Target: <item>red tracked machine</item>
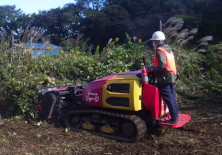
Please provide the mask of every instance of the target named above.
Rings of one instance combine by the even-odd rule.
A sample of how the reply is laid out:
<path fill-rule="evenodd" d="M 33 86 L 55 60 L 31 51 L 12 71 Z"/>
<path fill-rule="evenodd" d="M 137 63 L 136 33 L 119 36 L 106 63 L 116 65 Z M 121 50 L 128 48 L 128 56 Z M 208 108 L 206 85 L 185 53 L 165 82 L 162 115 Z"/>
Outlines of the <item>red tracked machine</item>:
<path fill-rule="evenodd" d="M 40 101 L 36 108 L 42 118 L 50 122 L 55 123 L 62 122 L 67 129 L 74 131 L 80 131 L 85 130 L 98 135 L 122 141 L 133 141 L 137 140 L 145 135 L 146 131 L 150 129 L 150 127 L 161 126 L 166 126 L 176 128 L 181 127 L 190 121 L 191 117 L 187 114 L 179 114 L 179 120 L 177 124 L 167 124 L 163 121 L 170 119 L 169 111 L 167 107 L 159 93 L 154 81 L 154 73 L 148 73 L 148 71 L 144 66 L 141 70 L 114 74 L 91 82 L 82 86 L 57 86 L 43 87 Z"/>

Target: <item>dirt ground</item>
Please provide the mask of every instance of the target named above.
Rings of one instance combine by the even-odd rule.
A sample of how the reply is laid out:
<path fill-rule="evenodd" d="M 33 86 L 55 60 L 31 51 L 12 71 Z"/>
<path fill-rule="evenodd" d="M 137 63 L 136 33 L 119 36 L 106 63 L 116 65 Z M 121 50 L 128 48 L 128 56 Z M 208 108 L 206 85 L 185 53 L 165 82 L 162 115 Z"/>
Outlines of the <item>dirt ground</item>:
<path fill-rule="evenodd" d="M 222 154 L 222 106 L 221 102 L 215 103 L 200 102 L 196 103 L 180 103 L 180 113 L 187 113 L 192 115 L 192 119 L 190 123 L 183 127 L 178 129 L 164 128 L 158 128 L 153 134 L 148 134 L 142 139 L 137 142 L 131 143 L 120 142 L 113 140 L 93 135 L 86 132 L 77 133 L 75 132 L 67 131 L 63 128 L 55 127 L 46 123 L 42 123 L 34 121 L 30 122 L 22 119 L 2 119 L 0 122 L 0 155 L 68 155 L 79 155 L 77 154 L 86 155 L 90 154 L 103 155 L 139 155 L 156 154 L 154 155 L 163 154 L 210 154 L 217 155 Z"/>

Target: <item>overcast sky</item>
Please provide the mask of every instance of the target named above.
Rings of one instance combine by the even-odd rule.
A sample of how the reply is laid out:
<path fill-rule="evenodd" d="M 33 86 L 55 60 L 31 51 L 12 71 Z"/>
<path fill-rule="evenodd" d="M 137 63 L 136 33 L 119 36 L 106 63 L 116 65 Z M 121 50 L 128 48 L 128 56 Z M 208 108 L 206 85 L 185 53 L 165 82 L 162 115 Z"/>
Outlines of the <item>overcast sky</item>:
<path fill-rule="evenodd" d="M 68 3 L 72 3 L 75 1 L 73 0 L 0 0 L 0 5 L 15 5 L 17 9 L 21 9 L 24 13 L 29 14 L 34 13 L 38 13 L 38 11 L 49 10 L 53 8 L 62 7 L 66 4 Z"/>

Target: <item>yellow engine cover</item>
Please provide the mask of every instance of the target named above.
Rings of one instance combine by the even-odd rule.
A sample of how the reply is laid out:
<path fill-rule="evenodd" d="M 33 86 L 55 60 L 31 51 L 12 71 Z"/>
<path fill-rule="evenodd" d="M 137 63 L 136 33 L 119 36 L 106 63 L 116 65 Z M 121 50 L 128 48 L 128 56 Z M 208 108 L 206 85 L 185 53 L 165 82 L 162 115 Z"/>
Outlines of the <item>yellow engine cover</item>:
<path fill-rule="evenodd" d="M 104 85 L 103 90 L 102 101 L 103 99 L 103 107 L 114 109 L 127 110 L 134 111 L 138 111 L 142 109 L 141 95 L 142 93 L 142 86 L 139 78 L 135 75 L 120 75 L 116 77 L 108 80 L 106 84 Z"/>

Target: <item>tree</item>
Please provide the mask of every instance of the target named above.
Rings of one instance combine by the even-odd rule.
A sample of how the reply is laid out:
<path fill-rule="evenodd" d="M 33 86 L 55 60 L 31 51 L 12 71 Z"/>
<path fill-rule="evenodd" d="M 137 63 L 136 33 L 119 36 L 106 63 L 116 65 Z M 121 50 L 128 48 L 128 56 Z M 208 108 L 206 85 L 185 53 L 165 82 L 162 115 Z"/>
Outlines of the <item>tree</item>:
<path fill-rule="evenodd" d="M 75 1 L 76 5 L 82 6 L 84 9 L 89 10 L 96 10 L 98 11 L 105 7 L 106 3 L 107 5 L 107 0 L 77 0 Z"/>
<path fill-rule="evenodd" d="M 3 5 L 5 6 L 0 6 L 0 30 L 3 31 L 5 31 L 9 36 L 11 33 L 11 31 L 16 31 L 16 29 L 22 26 L 28 25 L 29 17 L 23 13 L 20 9 L 15 9 L 17 8 L 13 5 L 14 6 L 7 5 Z"/>
<path fill-rule="evenodd" d="M 68 4 L 64 6 L 66 7 L 60 8 L 52 9 L 48 11 L 44 11 L 40 12 L 36 15 L 33 15 L 33 19 L 32 26 L 34 26 L 43 29 L 47 35 L 51 35 L 51 39 L 52 43 L 56 44 L 60 44 L 62 40 L 66 39 L 71 37 L 72 38 L 78 35 L 79 31 L 80 21 L 82 9 L 76 5 L 72 4 Z"/>
<path fill-rule="evenodd" d="M 109 4 L 112 5 L 118 5 L 122 7 L 129 13 L 132 25 L 132 34 L 140 38 L 147 39 L 149 39 L 150 35 L 154 32 L 153 31 L 159 30 L 159 20 L 165 20 L 172 16 L 185 14 L 186 9 L 186 5 L 184 4 L 183 0 L 165 0 L 167 1 L 159 0 L 136 0 L 138 1 L 132 0 L 108 0 Z"/>
<path fill-rule="evenodd" d="M 60 42 L 60 38 L 64 36 L 65 35 L 63 30 L 62 23 L 62 16 L 61 9 L 59 8 L 55 9 L 53 9 L 47 12 L 48 11 L 45 11 L 39 12 L 39 14 L 33 17 L 33 21 L 32 26 L 37 27 L 44 30 L 46 35 L 51 35 L 52 41 L 53 43 L 58 44 Z"/>
<path fill-rule="evenodd" d="M 86 38 L 90 38 L 92 44 L 97 45 L 105 46 L 110 38 L 114 38 L 118 37 L 122 39 L 126 38 L 125 37 L 125 33 L 129 33 L 130 27 L 130 20 L 129 15 L 127 11 L 121 7 L 116 5 L 111 5 L 106 7 L 100 11 L 94 11 L 88 12 L 86 18 L 84 18 L 82 22 L 82 26 L 83 28 L 81 32 L 83 33 Z"/>
<path fill-rule="evenodd" d="M 198 34 L 204 35 L 209 34 L 214 36 L 214 42 L 221 42 L 222 34 L 222 20 L 221 22 L 222 14 L 222 1 L 220 0 L 216 0 L 212 1 L 208 0 L 205 0 L 203 4 L 205 5 L 202 5 L 204 9 L 201 15 L 202 15 L 202 19 L 200 25 L 200 33 Z"/>

